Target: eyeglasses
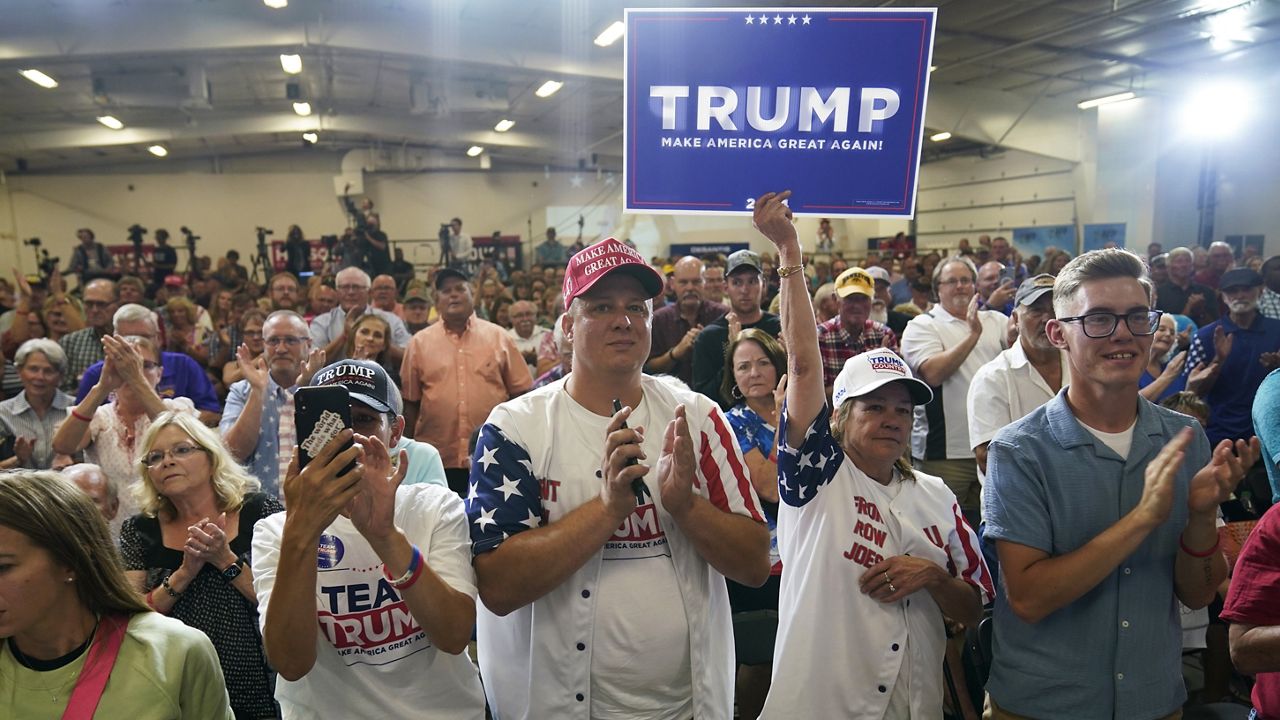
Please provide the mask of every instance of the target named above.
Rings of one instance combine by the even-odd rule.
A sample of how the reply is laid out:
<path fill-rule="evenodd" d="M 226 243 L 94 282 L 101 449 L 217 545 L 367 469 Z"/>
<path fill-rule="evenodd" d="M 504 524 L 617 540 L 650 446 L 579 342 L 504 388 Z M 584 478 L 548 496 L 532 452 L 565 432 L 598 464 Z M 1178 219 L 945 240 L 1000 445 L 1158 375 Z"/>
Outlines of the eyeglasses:
<path fill-rule="evenodd" d="M 86 309 L 100 309 L 108 307 L 111 303 L 102 301 L 90 300 L 84 300 L 83 304 Z"/>
<path fill-rule="evenodd" d="M 1154 310 L 1142 310 L 1123 314 L 1117 313 L 1099 312 L 1073 317 L 1059 318 L 1058 322 L 1080 322 L 1086 336 L 1095 339 L 1110 337 L 1118 327 L 1119 321 L 1123 318 L 1130 333 L 1136 336 L 1148 336 L 1154 334 L 1159 325 L 1163 312 Z"/>
<path fill-rule="evenodd" d="M 175 460 L 180 461 L 184 460 L 197 452 L 204 452 L 204 448 L 188 444 L 178 444 L 167 450 L 154 450 L 143 457 L 144 464 L 149 468 L 154 468 L 162 464 L 167 454 L 171 455 Z"/>
<path fill-rule="evenodd" d="M 144 371 L 153 371 L 162 367 L 159 363 L 147 360 L 143 360 L 142 365 Z"/>
<path fill-rule="evenodd" d="M 266 338 L 264 342 L 267 347 L 275 348 L 283 344 L 291 348 L 298 346 L 309 338 L 293 336 L 274 336 L 270 338 Z"/>
<path fill-rule="evenodd" d="M 971 286 L 975 284 L 973 279 L 969 277 L 961 277 L 959 278 L 955 278 L 948 280 L 939 281 L 935 284 L 938 286 L 955 285 L 960 287 Z"/>
<path fill-rule="evenodd" d="M 246 330 L 242 333 L 245 338 L 259 338 L 263 337 L 263 332 L 259 331 Z"/>

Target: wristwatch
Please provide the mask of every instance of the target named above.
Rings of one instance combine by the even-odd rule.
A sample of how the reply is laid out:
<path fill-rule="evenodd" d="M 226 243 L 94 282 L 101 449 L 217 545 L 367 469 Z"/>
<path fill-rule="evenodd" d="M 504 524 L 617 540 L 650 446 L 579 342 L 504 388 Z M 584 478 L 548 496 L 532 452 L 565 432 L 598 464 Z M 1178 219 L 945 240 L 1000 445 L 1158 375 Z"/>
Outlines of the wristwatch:
<path fill-rule="evenodd" d="M 221 571 L 220 575 L 225 582 L 230 583 L 242 574 L 242 566 L 245 562 L 242 557 L 237 557 L 236 561 L 228 567 Z"/>

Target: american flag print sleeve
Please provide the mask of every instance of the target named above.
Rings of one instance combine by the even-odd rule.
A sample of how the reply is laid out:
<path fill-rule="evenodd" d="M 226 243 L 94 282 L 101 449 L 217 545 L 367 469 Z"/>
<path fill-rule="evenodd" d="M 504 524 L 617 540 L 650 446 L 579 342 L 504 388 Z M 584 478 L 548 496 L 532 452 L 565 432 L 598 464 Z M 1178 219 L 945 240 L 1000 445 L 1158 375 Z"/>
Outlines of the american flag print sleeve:
<path fill-rule="evenodd" d="M 466 507 L 473 554 L 477 555 L 494 550 L 511 535 L 542 526 L 544 520 L 540 485 L 533 472 L 530 456 L 526 449 L 510 439 L 500 428 L 487 422 L 480 430 L 471 466 Z"/>
<path fill-rule="evenodd" d="M 820 489 L 834 478 L 844 458 L 843 451 L 830 431 L 830 408 L 825 404 L 808 428 L 800 447 L 794 448 L 787 444 L 788 410 L 784 402 L 778 430 L 779 445 L 778 456 L 779 494 L 782 501 L 793 507 L 802 507 L 814 498 Z"/>

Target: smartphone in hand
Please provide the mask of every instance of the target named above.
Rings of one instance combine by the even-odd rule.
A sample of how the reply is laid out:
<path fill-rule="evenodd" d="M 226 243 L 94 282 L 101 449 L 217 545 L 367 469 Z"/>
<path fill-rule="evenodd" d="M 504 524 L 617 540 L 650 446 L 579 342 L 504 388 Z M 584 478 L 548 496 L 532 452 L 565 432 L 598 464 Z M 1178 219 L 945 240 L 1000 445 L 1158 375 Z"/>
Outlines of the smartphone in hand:
<path fill-rule="evenodd" d="M 295 412 L 295 424 L 299 469 L 303 468 L 341 431 L 352 427 L 349 390 L 343 385 L 298 388 L 294 396 Z M 342 473 L 349 472 L 354 466 L 354 460 Z M 354 441 L 348 441 L 342 449 L 350 448 Z"/>

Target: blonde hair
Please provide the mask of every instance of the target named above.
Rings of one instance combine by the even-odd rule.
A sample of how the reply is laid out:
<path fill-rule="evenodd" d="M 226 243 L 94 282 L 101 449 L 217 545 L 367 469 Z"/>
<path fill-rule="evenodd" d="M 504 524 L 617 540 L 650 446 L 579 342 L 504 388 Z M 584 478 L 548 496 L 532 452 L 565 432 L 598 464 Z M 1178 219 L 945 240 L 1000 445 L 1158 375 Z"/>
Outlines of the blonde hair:
<path fill-rule="evenodd" d="M 129 615 L 150 611 L 126 579 L 122 560 L 107 525 L 100 512 L 87 495 L 71 481 L 52 471 L 17 470 L 0 473 L 0 525 L 25 535 L 32 544 L 46 551 L 56 563 L 69 569 L 80 604 L 94 613 L 123 613 Z"/>
<path fill-rule="evenodd" d="M 211 481 L 219 511 L 234 512 L 241 507 L 245 494 L 261 489 L 260 483 L 235 461 L 223 444 L 219 435 L 199 421 L 198 417 L 185 411 L 170 410 L 159 415 L 145 431 L 139 444 L 136 465 L 143 481 L 135 486 L 134 492 L 143 514 L 154 518 L 161 512 L 174 515 L 176 509 L 172 502 L 158 491 L 151 479 L 145 460 L 146 455 L 152 451 L 157 434 L 166 427 L 176 426 L 188 435 L 195 444 L 209 455 L 211 467 Z"/>
<path fill-rule="evenodd" d="M 847 455 L 847 451 L 843 446 L 843 428 L 848 421 L 857 398 L 852 396 L 845 399 L 832 415 L 830 419 L 830 428 L 833 436 L 842 449 Z M 893 466 L 900 474 L 904 480 L 915 480 L 913 469 L 904 456 L 896 459 Z"/>

